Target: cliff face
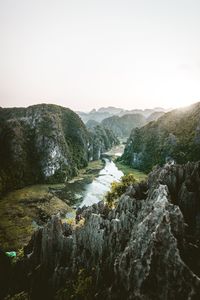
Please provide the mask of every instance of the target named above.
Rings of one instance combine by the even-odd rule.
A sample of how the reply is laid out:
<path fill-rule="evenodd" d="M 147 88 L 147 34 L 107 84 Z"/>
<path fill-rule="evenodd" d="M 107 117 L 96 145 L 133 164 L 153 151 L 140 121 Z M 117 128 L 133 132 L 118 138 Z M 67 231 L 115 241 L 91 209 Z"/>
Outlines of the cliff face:
<path fill-rule="evenodd" d="M 112 130 L 107 129 L 100 125 L 96 125 L 96 126 L 91 127 L 88 129 L 90 134 L 90 139 L 89 156 L 90 160 L 98 160 L 101 156 L 102 153 L 108 150 L 114 146 L 115 145 L 119 144 L 119 140 L 117 138 L 113 133 Z"/>
<path fill-rule="evenodd" d="M 24 108 L 1 109 L 0 114 L 0 167 L 0 191 L 4 191 L 9 189 L 13 189 L 38 182 L 62 182 L 77 173 L 77 169 L 87 165 L 88 157 L 88 151 L 89 135 L 84 125 L 78 116 L 74 112 L 69 109 L 53 105 L 48 105 L 42 104 Z"/>
<path fill-rule="evenodd" d="M 17 271 L 22 281 L 17 283 L 18 287 L 15 291 L 26 290 L 27 286 L 32 299 L 54 299 L 57 290 L 57 299 L 68 299 L 73 295 L 74 299 L 171 299 L 200 299 L 200 264 L 199 221 L 200 207 L 199 203 L 200 195 L 199 185 L 200 179 L 200 163 L 191 163 L 183 166 L 168 166 L 156 170 L 151 173 L 147 182 L 130 186 L 124 195 L 119 199 L 118 203 L 114 209 L 109 209 L 103 202 L 83 210 L 82 215 L 85 219 L 85 225 L 79 224 L 76 228 L 63 224 L 56 215 L 47 226 L 35 233 L 30 243 L 25 250 L 27 258 L 18 265 Z"/>
<path fill-rule="evenodd" d="M 109 149 L 119 142 L 112 132 L 99 126 L 88 130 L 83 123 L 77 114 L 67 108 L 54 105 L 41 104 L 25 108 L 7 108 L 0 110 L 0 196 L 4 191 L 12 190 L 36 183 L 60 183 L 77 174 L 78 169 L 85 167 L 89 160 L 95 160 L 100 158 L 102 152 Z"/>
<path fill-rule="evenodd" d="M 168 160 L 174 160 L 178 163 L 185 163 L 188 161 L 196 161 L 200 159 L 200 102 L 184 109 L 177 109 L 165 114 L 156 121 L 152 122 L 141 128 L 132 131 L 123 155 L 122 160 L 126 163 L 144 171 L 150 171 L 155 164 L 163 165 Z"/>
<path fill-rule="evenodd" d="M 128 137 L 130 134 L 133 128 L 139 127 L 143 126 L 146 122 L 146 120 L 144 116 L 140 114 L 128 114 L 121 117 L 117 116 L 113 116 L 105 119 L 101 122 L 102 126 L 111 130 L 112 130 L 115 135 L 119 137 Z"/>

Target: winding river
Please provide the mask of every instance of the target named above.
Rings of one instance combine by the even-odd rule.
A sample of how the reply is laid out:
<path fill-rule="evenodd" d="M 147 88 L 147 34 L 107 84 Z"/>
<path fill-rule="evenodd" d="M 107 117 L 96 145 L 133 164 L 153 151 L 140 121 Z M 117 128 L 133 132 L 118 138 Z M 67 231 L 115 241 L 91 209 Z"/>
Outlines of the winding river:
<path fill-rule="evenodd" d="M 104 197 L 111 187 L 112 182 L 116 181 L 116 182 L 120 181 L 121 177 L 124 175 L 122 171 L 118 169 L 112 158 L 114 159 L 122 155 L 124 148 L 124 144 L 119 145 L 114 147 L 107 152 L 103 154 L 104 165 L 102 169 L 97 173 L 94 178 L 88 180 L 88 178 L 79 178 L 70 182 L 66 184 L 65 188 L 63 191 L 64 198 L 70 200 L 71 204 L 75 210 L 79 207 L 90 206 L 104 199 Z M 71 212 L 67 214 L 67 217 L 71 217 Z"/>
<path fill-rule="evenodd" d="M 89 206 L 102 200 L 105 194 L 110 190 L 111 184 L 114 181 L 119 181 L 123 175 L 123 172 L 119 170 L 113 161 L 106 158 L 105 159 L 105 165 L 103 169 L 101 170 L 99 174 L 91 183 L 86 186 L 86 189 L 84 193 L 82 203 L 81 201 L 80 207 L 87 206 Z"/>

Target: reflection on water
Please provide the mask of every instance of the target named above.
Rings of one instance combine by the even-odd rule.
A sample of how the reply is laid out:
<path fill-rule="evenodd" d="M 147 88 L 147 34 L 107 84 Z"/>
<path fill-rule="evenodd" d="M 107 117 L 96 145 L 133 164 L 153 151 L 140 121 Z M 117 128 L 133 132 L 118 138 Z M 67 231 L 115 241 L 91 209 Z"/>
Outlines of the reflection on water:
<path fill-rule="evenodd" d="M 114 181 L 119 181 L 122 176 L 123 176 L 123 172 L 119 170 L 116 166 L 113 161 L 109 161 L 108 159 L 105 159 L 105 166 L 100 172 L 98 177 L 94 179 L 91 183 L 87 185 L 86 190 L 84 194 L 82 203 L 81 203 L 80 207 L 85 206 L 89 206 L 102 200 L 104 196 L 110 189 L 111 183 Z"/>

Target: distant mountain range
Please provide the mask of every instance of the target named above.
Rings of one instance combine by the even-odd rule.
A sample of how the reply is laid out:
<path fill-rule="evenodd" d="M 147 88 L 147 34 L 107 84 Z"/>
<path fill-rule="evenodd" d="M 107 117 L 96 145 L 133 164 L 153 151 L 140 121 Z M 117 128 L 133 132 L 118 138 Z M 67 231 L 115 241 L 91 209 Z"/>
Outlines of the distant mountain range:
<path fill-rule="evenodd" d="M 87 113 L 79 111 L 77 111 L 77 114 L 80 116 L 84 123 L 85 123 L 90 120 L 94 120 L 98 122 L 100 122 L 104 119 L 115 115 L 116 116 L 123 116 L 127 114 L 140 114 L 147 118 L 152 114 L 156 112 L 161 112 L 166 113 L 164 112 L 170 111 L 161 107 L 157 107 L 152 109 L 143 109 L 145 110 L 139 109 L 126 110 L 122 108 L 110 107 L 112 106 L 108 107 L 104 107 L 97 109 L 99 110 L 94 109 Z"/>
<path fill-rule="evenodd" d="M 152 109 L 146 109 L 142 110 L 138 109 L 129 110 L 125 110 L 121 108 L 111 107 L 107 107 L 105 108 L 103 107 L 97 110 L 93 109 L 90 113 L 77 112 L 81 118 L 88 128 L 93 128 L 97 125 L 101 125 L 105 128 L 110 130 L 119 138 L 128 138 L 132 130 L 137 127 L 139 128 L 143 126 L 149 122 L 156 120 L 165 113 L 164 109 L 159 107 Z"/>
<path fill-rule="evenodd" d="M 121 138 L 128 137 L 133 129 L 137 127 L 140 127 L 145 125 L 147 121 L 146 121 L 145 117 L 141 114 L 126 114 L 122 116 L 121 117 L 116 115 L 105 119 L 101 122 L 102 126 L 110 130 L 117 136 Z"/>

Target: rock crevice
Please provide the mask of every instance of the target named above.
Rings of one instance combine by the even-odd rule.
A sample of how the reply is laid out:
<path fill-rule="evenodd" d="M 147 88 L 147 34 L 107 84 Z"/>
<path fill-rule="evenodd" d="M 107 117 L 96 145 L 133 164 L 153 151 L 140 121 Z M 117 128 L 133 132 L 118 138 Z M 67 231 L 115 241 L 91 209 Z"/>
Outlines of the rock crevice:
<path fill-rule="evenodd" d="M 199 200 L 199 186 L 195 185 L 199 177 L 199 163 L 193 163 L 181 166 L 168 166 L 153 171 L 150 175 L 147 184 L 142 183 L 132 187 L 119 199 L 115 208 L 111 210 L 103 202 L 83 210 L 82 215 L 85 219 L 85 225 L 77 225 L 75 229 L 66 224 L 62 224 L 58 216 L 54 216 L 47 226 L 35 233 L 30 243 L 25 250 L 27 256 L 21 264 L 26 266 L 25 277 L 29 275 L 28 279 L 30 289 L 31 299 L 43 299 L 40 297 L 49 297 L 44 299 L 54 299 L 57 291 L 66 292 L 66 282 L 71 283 L 79 278 L 80 270 L 84 270 L 92 279 L 92 287 L 90 286 L 91 299 L 164 299 L 168 300 L 187 299 L 199 299 L 200 293 L 199 262 L 200 264 L 199 246 L 197 237 L 198 221 L 191 229 L 192 223 L 187 222 L 187 214 L 184 209 L 183 203 L 189 208 L 195 204 L 191 200 L 194 192 L 196 196 L 194 202 Z M 198 219 L 199 212 L 197 211 L 190 218 Z M 192 186 L 188 183 L 188 179 L 193 175 Z M 140 197 L 133 197 L 140 189 Z M 190 251 L 195 252 L 195 257 L 191 257 Z M 146 197 L 141 197 L 141 190 Z M 187 193 L 182 191 L 183 187 Z M 148 194 L 145 192 L 148 187 Z"/>

